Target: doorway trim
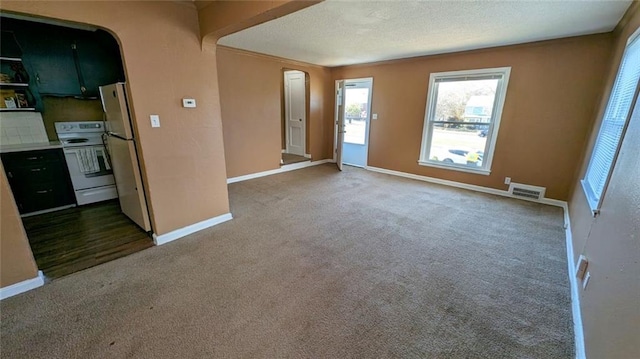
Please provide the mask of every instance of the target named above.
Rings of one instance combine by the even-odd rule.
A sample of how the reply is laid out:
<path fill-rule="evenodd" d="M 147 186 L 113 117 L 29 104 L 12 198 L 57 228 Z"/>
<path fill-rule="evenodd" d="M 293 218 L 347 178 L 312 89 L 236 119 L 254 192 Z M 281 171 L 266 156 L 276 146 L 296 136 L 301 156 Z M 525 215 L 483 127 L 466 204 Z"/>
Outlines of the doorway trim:
<path fill-rule="evenodd" d="M 344 79 L 335 80 L 334 101 L 334 131 L 333 162 L 337 161 L 336 153 L 337 155 L 338 137 L 338 109 L 339 111 L 337 96 L 339 89 L 339 81 L 345 81 L 345 92 L 348 83 L 365 82 L 370 82 L 368 98 L 367 111 L 365 139 L 365 163 L 362 168 L 368 168 L 368 154 L 370 142 L 370 134 L 372 114 L 371 112 L 372 106 L 373 82 L 374 81 L 373 77 L 364 77 L 366 78 Z"/>

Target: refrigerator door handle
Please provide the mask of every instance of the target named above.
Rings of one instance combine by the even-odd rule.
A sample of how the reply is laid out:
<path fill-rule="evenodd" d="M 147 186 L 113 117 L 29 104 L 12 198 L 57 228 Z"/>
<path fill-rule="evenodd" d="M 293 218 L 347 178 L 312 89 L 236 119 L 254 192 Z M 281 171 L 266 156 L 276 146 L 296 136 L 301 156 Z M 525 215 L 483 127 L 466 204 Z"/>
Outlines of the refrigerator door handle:
<path fill-rule="evenodd" d="M 108 161 L 108 162 L 112 169 L 113 168 L 113 164 L 111 160 L 111 156 L 109 151 L 109 147 L 107 142 L 110 132 L 109 132 L 102 134 L 102 140 L 104 148 L 105 158 L 106 156 L 105 160 Z"/>
<path fill-rule="evenodd" d="M 117 133 L 112 132 L 108 130 L 106 134 L 111 137 L 117 138 L 123 140 L 128 141 L 129 139 Z"/>

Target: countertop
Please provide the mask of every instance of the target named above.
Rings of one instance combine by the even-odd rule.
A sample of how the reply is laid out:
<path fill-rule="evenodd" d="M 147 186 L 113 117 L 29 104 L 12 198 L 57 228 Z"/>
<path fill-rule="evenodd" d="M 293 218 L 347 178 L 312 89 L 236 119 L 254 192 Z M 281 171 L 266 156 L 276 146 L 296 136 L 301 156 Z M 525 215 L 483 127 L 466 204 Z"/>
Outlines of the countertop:
<path fill-rule="evenodd" d="M 48 141 L 50 142 L 36 143 L 23 144 L 5 145 L 0 145 L 0 153 L 19 152 L 29 151 L 42 150 L 62 148 L 62 144 L 58 141 Z"/>

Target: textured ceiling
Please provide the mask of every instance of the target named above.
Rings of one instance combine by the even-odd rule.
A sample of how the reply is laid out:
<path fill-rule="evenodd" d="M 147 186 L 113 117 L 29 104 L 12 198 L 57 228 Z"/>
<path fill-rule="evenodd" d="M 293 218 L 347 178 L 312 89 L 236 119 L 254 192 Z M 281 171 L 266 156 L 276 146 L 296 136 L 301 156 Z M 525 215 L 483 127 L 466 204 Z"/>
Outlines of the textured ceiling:
<path fill-rule="evenodd" d="M 336 66 L 475 49 L 611 31 L 632 2 L 627 0 L 621 1 L 557 0 L 543 1 L 362 1 L 329 0 L 294 13 L 222 38 L 219 44 L 231 47 L 327 66 Z"/>

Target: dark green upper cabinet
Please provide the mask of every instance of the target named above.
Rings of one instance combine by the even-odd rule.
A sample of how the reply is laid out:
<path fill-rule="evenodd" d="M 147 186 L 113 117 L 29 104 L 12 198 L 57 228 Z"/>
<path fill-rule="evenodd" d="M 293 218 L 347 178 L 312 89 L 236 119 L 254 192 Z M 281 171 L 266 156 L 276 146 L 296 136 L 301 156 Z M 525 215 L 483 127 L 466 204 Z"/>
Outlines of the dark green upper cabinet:
<path fill-rule="evenodd" d="M 45 95 L 83 97 L 90 98 L 99 96 L 98 87 L 104 85 L 125 80 L 119 47 L 115 39 L 108 33 L 102 30 L 90 31 L 22 20 L 3 18 L 0 24 L 3 30 L 9 30 L 13 32 L 22 50 L 22 58 L 31 77 L 30 86 L 37 97 Z"/>
<path fill-rule="evenodd" d="M 98 87 L 120 81 L 124 81 L 121 58 L 118 45 L 111 35 L 103 31 L 99 30 L 95 32 L 84 34 L 76 38 L 74 42 L 77 53 L 77 69 L 79 76 L 79 80 L 83 85 L 85 96 L 99 96 Z"/>
<path fill-rule="evenodd" d="M 35 83 L 35 89 L 42 95 L 77 96 L 82 95 L 78 78 L 71 45 L 71 38 L 68 31 L 54 31 L 52 35 L 44 37 L 34 36 L 29 39 L 29 43 L 25 47 L 25 51 L 24 59 L 30 63 L 32 68 L 32 76 Z"/>

